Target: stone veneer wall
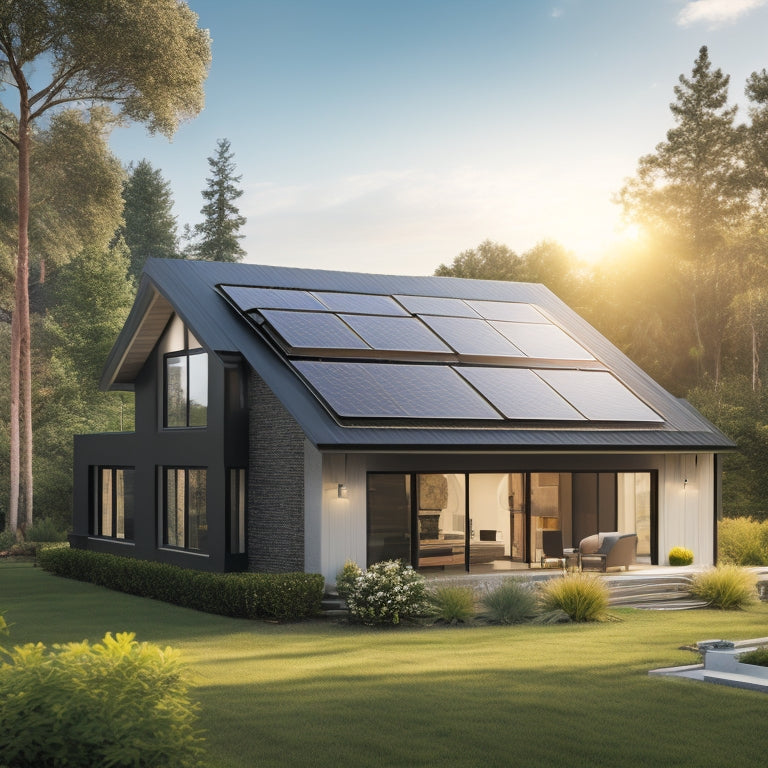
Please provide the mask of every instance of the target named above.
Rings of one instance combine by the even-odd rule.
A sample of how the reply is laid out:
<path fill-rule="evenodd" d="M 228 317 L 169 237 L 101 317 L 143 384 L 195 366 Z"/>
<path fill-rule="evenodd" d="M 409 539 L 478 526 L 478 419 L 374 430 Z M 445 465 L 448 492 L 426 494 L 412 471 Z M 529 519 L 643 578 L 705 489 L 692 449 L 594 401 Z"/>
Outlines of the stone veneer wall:
<path fill-rule="evenodd" d="M 305 559 L 304 538 L 304 434 L 296 422 L 258 375 L 251 369 L 248 382 L 249 426 L 249 463 L 248 480 L 247 539 L 248 566 L 251 571 L 274 572 L 303 571 Z"/>

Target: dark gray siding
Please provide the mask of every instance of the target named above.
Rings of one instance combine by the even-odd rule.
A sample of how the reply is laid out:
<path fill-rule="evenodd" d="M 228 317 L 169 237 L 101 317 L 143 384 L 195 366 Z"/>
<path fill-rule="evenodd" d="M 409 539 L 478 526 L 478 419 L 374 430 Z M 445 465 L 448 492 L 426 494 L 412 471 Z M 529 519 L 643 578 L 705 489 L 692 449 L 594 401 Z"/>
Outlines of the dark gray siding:
<path fill-rule="evenodd" d="M 252 371 L 249 375 L 250 435 L 249 443 L 248 504 L 248 570 L 272 572 L 304 571 L 304 434 L 296 422 L 258 375 Z"/>

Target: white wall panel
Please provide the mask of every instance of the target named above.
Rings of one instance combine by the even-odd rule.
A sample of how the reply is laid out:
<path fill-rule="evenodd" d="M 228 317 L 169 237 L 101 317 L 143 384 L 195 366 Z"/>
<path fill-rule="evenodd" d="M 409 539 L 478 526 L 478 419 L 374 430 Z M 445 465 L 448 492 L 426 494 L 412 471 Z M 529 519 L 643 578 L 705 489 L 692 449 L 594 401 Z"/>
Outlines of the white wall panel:
<path fill-rule="evenodd" d="M 659 475 L 660 497 L 659 520 L 659 564 L 667 564 L 669 550 L 675 546 L 682 546 L 694 552 L 694 564 L 702 565 L 713 564 L 714 457 L 710 454 L 666 455 L 663 470 Z"/>
<path fill-rule="evenodd" d="M 344 454 L 324 454 L 322 468 L 322 505 L 321 572 L 328 583 L 335 583 L 337 573 L 348 559 L 352 559 L 362 567 L 366 565 L 366 470 L 364 457 Z M 347 498 L 339 498 L 338 489 L 339 484 L 346 485 Z"/>

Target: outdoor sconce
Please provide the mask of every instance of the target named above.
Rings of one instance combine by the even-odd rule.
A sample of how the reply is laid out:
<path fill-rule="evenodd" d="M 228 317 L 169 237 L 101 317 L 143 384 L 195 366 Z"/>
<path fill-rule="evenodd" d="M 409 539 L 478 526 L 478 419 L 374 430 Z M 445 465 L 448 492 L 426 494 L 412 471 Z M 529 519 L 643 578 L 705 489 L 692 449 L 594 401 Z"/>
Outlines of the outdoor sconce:
<path fill-rule="evenodd" d="M 339 499 L 346 499 L 348 496 L 348 490 L 346 485 L 340 482 L 337 487 L 337 494 Z"/>

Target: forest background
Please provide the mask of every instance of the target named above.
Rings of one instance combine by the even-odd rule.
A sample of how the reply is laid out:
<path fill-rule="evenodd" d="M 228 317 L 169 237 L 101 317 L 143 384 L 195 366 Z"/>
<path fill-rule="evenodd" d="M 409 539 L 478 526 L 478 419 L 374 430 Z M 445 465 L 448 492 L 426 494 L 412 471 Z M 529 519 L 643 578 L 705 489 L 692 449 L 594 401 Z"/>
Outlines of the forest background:
<path fill-rule="evenodd" d="M 767 373 L 764 349 L 768 335 L 768 71 L 754 72 L 743 86 L 750 105 L 744 123 L 729 102 L 730 78 L 712 65 L 706 48 L 700 49 L 690 74 L 679 76 L 671 105 L 671 127 L 653 152 L 639 159 L 635 175 L 616 191 L 616 202 L 636 228 L 638 239 L 608 260 L 592 264 L 577 263 L 562 244 L 546 240 L 520 255 L 504 244 L 486 241 L 435 268 L 436 275 L 543 282 L 673 394 L 687 399 L 737 443 L 740 450 L 724 458 L 723 514 L 768 519 L 768 400 L 763 382 Z M 133 398 L 127 393 L 105 393 L 97 390 L 102 366 L 131 306 L 142 265 L 148 256 L 241 260 L 238 230 L 244 222 L 235 203 L 240 193 L 233 151 L 223 138 L 212 155 L 199 226 L 178 234 L 170 186 L 145 159 L 124 168 L 109 150 L 110 113 L 104 109 L 62 111 L 33 135 L 30 276 L 33 357 L 35 525 L 41 520 L 64 531 L 71 522 L 72 435 L 133 429 Z M 11 147 L 0 143 L 0 357 L 9 360 L 16 216 L 16 157 Z M 5 527 L 9 494 L 8 365 L 0 365 L 0 528 Z M 226 216 L 216 221 L 214 201 L 226 200 Z M 15 119 L 10 112 L 0 113 L 0 130 Z"/>

